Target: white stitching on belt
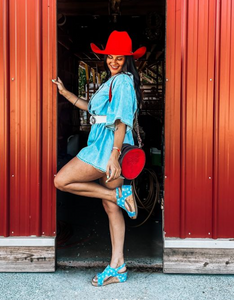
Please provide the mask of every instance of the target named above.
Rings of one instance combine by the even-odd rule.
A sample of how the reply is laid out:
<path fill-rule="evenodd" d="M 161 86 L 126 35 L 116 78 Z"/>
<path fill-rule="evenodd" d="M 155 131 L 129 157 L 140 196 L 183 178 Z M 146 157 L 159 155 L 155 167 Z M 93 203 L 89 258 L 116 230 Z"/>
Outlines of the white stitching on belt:
<path fill-rule="evenodd" d="M 106 123 L 106 116 L 97 116 L 91 115 L 90 118 L 90 124 L 94 125 L 92 124 L 102 123 Z"/>

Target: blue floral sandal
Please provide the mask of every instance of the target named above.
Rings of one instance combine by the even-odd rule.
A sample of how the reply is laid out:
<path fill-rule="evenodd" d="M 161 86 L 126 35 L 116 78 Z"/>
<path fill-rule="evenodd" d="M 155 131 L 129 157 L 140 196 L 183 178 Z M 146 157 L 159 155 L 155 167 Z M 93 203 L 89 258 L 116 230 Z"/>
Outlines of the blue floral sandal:
<path fill-rule="evenodd" d="M 117 205 L 126 211 L 131 219 L 136 219 L 138 214 L 138 209 L 135 197 L 133 192 L 132 191 L 132 186 L 130 185 L 123 185 L 122 188 L 122 195 L 120 198 L 119 193 L 119 188 L 120 187 L 116 188 L 116 193 Z M 133 198 L 133 205 L 134 207 L 131 206 L 128 199 L 126 198 L 131 197 Z M 125 205 L 126 203 L 127 205 L 130 210 L 127 209 Z"/>
<path fill-rule="evenodd" d="M 124 267 L 125 267 L 125 263 L 119 267 L 115 268 L 110 267 L 110 265 L 108 265 L 102 273 L 99 273 L 95 276 L 97 277 L 97 281 L 92 280 L 92 285 L 98 287 L 107 285 L 113 283 L 121 283 L 126 281 L 127 279 L 127 271 L 126 271 L 122 273 L 117 272 Z"/>

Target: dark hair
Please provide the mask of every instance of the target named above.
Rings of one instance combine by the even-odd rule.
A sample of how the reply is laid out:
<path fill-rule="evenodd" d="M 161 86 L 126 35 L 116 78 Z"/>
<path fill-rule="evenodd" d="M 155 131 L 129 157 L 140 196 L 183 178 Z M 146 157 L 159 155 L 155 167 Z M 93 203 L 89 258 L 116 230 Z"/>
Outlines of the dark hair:
<path fill-rule="evenodd" d="M 134 88 L 135 88 L 138 105 L 139 109 L 142 99 L 142 97 L 140 87 L 140 77 L 136 68 L 135 62 L 133 56 L 125 56 L 125 62 L 122 69 L 122 73 L 129 75 L 127 72 L 128 72 L 132 73 L 134 80 Z M 107 55 L 105 55 L 104 58 L 104 66 L 107 74 L 104 81 L 105 82 L 111 77 L 111 73 L 106 63 Z"/>

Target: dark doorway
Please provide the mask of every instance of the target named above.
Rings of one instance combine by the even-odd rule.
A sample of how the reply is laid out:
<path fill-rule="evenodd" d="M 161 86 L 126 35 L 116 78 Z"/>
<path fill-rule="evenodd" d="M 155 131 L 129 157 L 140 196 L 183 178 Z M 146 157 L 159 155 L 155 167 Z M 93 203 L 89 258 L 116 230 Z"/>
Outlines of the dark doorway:
<path fill-rule="evenodd" d="M 88 100 L 100 84 L 104 75 L 102 57 L 94 54 L 90 48 L 91 41 L 100 47 L 104 47 L 110 33 L 114 30 L 127 31 L 133 40 L 133 51 L 142 46 L 147 46 L 147 52 L 145 56 L 136 62 L 141 78 L 141 87 L 143 95 L 143 102 L 140 112 L 139 121 L 147 159 L 146 168 L 134 183 L 137 192 L 139 196 L 139 218 L 135 221 L 131 220 L 124 214 L 126 222 L 125 259 L 129 266 L 161 266 L 163 245 L 162 240 L 162 225 L 161 200 L 163 193 L 163 160 L 164 138 L 164 73 L 165 41 L 165 0 L 155 1 L 151 0 L 141 1 L 136 0 L 122 1 L 68 1 L 58 0 L 58 75 L 68 90 L 80 95 Z M 111 248 L 108 224 L 108 219 L 105 213 L 100 200 L 85 198 L 58 191 L 57 196 L 57 261 L 59 265 L 81 266 L 106 265 L 111 255 Z M 64 97 L 58 96 L 58 170 L 78 153 L 80 149 L 86 145 L 88 134 L 90 129 L 89 116 L 70 104 Z"/>

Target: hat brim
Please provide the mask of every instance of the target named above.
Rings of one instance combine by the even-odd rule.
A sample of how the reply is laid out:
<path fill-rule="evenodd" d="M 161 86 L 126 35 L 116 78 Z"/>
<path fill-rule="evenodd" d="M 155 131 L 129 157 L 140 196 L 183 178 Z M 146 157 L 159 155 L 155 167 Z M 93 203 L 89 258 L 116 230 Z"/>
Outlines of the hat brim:
<path fill-rule="evenodd" d="M 93 52 L 97 53 L 98 54 L 109 55 L 107 54 L 120 55 L 118 54 L 129 56 L 133 56 L 135 60 L 136 59 L 137 59 L 143 56 L 146 52 L 146 47 L 141 47 L 134 52 L 132 53 L 109 53 L 106 49 L 102 50 L 93 43 L 91 43 L 90 46 Z"/>
<path fill-rule="evenodd" d="M 145 54 L 147 49 L 145 48 L 147 47 L 140 47 L 140 48 L 136 50 L 133 54 L 134 59 L 137 59 L 141 57 Z"/>
<path fill-rule="evenodd" d="M 91 43 L 90 46 L 93 52 L 100 54 L 105 54 L 102 52 L 106 50 L 102 50 L 93 43 Z"/>

